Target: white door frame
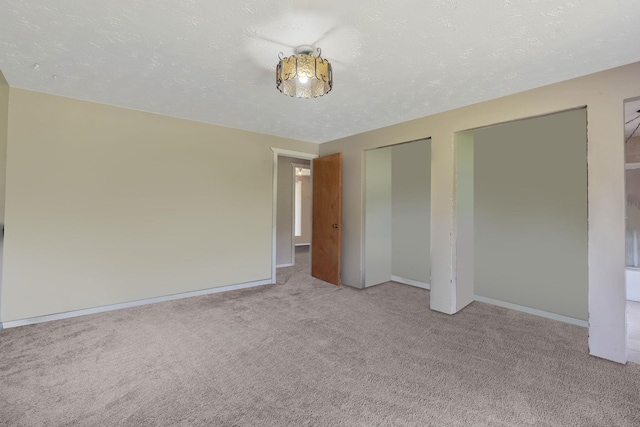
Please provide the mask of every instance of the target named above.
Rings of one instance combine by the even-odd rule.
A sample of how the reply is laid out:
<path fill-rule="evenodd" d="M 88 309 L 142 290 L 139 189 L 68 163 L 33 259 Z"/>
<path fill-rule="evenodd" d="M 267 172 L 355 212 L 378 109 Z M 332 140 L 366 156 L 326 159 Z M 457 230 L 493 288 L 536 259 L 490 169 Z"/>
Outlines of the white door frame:
<path fill-rule="evenodd" d="M 319 157 L 319 155 L 276 148 L 271 147 L 274 154 L 273 161 L 273 176 L 272 199 L 272 234 L 271 273 L 271 281 L 274 285 L 276 282 L 276 240 L 277 232 L 276 234 L 277 218 L 277 187 L 278 165 L 278 157 L 281 156 L 307 160 L 312 160 Z"/>

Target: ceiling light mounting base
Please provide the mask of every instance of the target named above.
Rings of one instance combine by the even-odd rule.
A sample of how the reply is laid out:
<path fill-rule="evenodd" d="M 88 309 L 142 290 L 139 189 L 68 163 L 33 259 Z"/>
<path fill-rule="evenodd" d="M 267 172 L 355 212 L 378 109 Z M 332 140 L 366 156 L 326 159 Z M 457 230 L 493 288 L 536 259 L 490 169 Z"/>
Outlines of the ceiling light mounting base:
<path fill-rule="evenodd" d="M 295 48 L 294 51 L 296 55 L 313 55 L 314 51 L 318 51 L 318 57 L 320 53 L 320 49 L 315 49 L 313 46 L 309 45 L 300 45 Z"/>

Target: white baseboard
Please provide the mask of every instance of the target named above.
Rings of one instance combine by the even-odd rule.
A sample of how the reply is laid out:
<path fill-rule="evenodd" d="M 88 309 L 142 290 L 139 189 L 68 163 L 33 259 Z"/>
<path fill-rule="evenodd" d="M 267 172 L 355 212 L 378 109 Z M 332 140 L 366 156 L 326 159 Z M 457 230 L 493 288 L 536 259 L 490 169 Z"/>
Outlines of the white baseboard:
<path fill-rule="evenodd" d="M 243 289 L 271 284 L 273 283 L 270 279 L 257 281 L 249 282 L 194 291 L 133 301 L 122 303 L 72 311 L 17 320 L 0 323 L 0 332 L 4 328 L 10 328 L 39 323 L 99 313 L 133 307 L 174 300 L 216 293 Z"/>
<path fill-rule="evenodd" d="M 290 267 L 296 265 L 293 263 L 288 263 L 286 264 L 280 264 L 276 265 L 276 268 Z"/>
<path fill-rule="evenodd" d="M 506 308 L 531 314 L 576 325 L 586 327 L 588 327 L 588 321 L 574 318 L 528 307 L 480 296 L 476 295 L 474 297 L 475 301 L 481 302 Z"/>
<path fill-rule="evenodd" d="M 397 276 L 392 275 L 390 280 L 400 283 L 408 285 L 425 289 L 430 290 L 430 284 L 428 283 L 418 281 Z"/>

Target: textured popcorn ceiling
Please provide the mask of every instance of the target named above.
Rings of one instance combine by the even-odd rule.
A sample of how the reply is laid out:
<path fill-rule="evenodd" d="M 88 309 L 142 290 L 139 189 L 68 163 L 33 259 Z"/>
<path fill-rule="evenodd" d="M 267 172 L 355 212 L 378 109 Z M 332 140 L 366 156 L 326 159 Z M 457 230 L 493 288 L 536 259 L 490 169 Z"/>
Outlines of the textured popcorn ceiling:
<path fill-rule="evenodd" d="M 636 0 L 398 0 L 394 1 L 224 0 L 1 0 L 0 5 L 0 68 L 11 86 L 158 113 L 247 130 L 319 143 L 629 63 L 640 61 L 640 3 Z M 334 65 L 334 90 L 317 99 L 294 99 L 280 94 L 275 87 L 275 68 L 279 52 L 290 55 L 296 45 L 315 44 Z"/>

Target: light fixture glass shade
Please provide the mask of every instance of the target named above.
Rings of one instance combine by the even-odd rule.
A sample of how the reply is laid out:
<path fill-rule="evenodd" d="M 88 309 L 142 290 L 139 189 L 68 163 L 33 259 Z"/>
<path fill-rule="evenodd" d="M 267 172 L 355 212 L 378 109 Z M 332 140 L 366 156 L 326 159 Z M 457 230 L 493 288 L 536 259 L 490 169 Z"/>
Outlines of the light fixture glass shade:
<path fill-rule="evenodd" d="M 278 90 L 284 94 L 294 97 L 305 98 L 309 98 L 321 96 L 329 92 L 332 88 L 332 70 L 330 62 L 320 57 L 320 49 L 318 49 L 318 56 L 313 56 L 310 49 L 301 50 L 297 48 L 297 54 L 289 57 L 281 57 L 276 69 L 276 82 Z"/>

